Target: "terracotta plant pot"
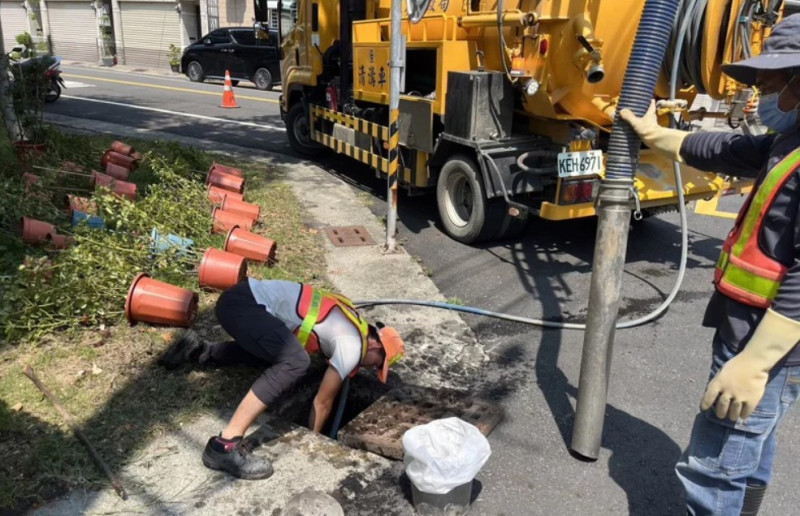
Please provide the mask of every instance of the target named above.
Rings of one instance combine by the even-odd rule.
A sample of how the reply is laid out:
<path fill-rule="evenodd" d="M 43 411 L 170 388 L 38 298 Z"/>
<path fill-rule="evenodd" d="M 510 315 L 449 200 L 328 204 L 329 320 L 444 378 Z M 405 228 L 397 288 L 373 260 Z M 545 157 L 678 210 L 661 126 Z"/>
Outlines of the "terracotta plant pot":
<path fill-rule="evenodd" d="M 130 172 L 128 169 L 122 166 L 111 163 L 107 163 L 105 170 L 105 174 L 110 176 L 115 179 L 125 181 L 129 178 Z"/>
<path fill-rule="evenodd" d="M 33 184 L 39 182 L 41 178 L 40 177 L 36 175 L 31 173 L 26 172 L 22 175 L 26 190 Z"/>
<path fill-rule="evenodd" d="M 131 156 L 135 153 L 135 149 L 131 146 L 120 141 L 115 141 L 110 145 L 110 149 L 116 152 L 127 156 Z"/>
<path fill-rule="evenodd" d="M 190 326 L 197 314 L 198 302 L 198 295 L 192 291 L 150 278 L 146 273 L 141 273 L 134 278 L 130 287 L 125 304 L 125 310 L 126 316 L 131 325 L 140 322 L 186 327 Z"/>
<path fill-rule="evenodd" d="M 246 278 L 247 268 L 246 257 L 212 248 L 208 248 L 204 254 L 200 263 L 198 277 L 200 286 L 221 290 L 225 290 L 235 285 Z"/>
<path fill-rule="evenodd" d="M 220 208 L 225 211 L 238 214 L 249 218 L 256 222 L 259 217 L 260 213 L 260 205 L 237 200 L 225 195 L 220 207 Z"/>
<path fill-rule="evenodd" d="M 57 234 L 48 234 L 47 239 L 51 248 L 60 250 L 65 249 L 74 243 L 74 238 L 70 236 Z"/>
<path fill-rule="evenodd" d="M 112 177 L 93 170 L 92 175 L 93 183 L 95 188 L 100 187 L 100 186 L 109 188 L 116 194 L 121 197 L 125 197 L 135 202 L 137 195 L 137 188 L 135 184 L 115 179 Z"/>
<path fill-rule="evenodd" d="M 101 158 L 101 165 L 104 169 L 109 162 L 123 167 L 130 171 L 132 171 L 136 169 L 138 165 L 137 161 L 133 157 L 118 153 L 112 150 L 107 150 Z"/>
<path fill-rule="evenodd" d="M 45 153 L 45 143 L 33 143 L 26 141 L 16 141 L 12 143 L 13 150 L 16 157 L 20 164 L 27 165 L 36 157 Z"/>
<path fill-rule="evenodd" d="M 62 161 L 60 168 L 68 172 L 77 173 L 81 173 L 85 174 L 86 173 L 85 169 L 81 166 L 71 161 Z"/>
<path fill-rule="evenodd" d="M 241 169 L 224 165 L 214 162 L 213 162 L 211 168 L 210 166 L 209 173 L 216 171 L 226 173 L 240 177 L 244 177 L 243 171 Z"/>
<path fill-rule="evenodd" d="M 245 180 L 242 178 L 234 175 L 216 171 L 210 171 L 207 177 L 207 184 L 215 186 L 219 188 L 237 193 L 243 193 Z"/>
<path fill-rule="evenodd" d="M 243 228 L 248 231 L 252 229 L 253 223 L 252 219 L 233 213 L 214 208 L 212 215 L 213 222 L 212 233 L 224 233 L 231 230 L 236 226 Z"/>
<path fill-rule="evenodd" d="M 270 239 L 250 232 L 238 227 L 231 229 L 226 238 L 224 245 L 224 250 L 244 257 L 251 260 L 259 262 L 274 262 L 276 253 L 276 243 Z"/>
<path fill-rule="evenodd" d="M 39 243 L 47 240 L 48 235 L 57 233 L 55 226 L 49 223 L 42 221 L 26 217 L 22 217 L 22 241 L 28 243 Z"/>
<path fill-rule="evenodd" d="M 223 200 L 226 195 L 236 200 L 243 201 L 244 199 L 243 193 L 241 194 L 225 190 L 216 186 L 208 185 L 207 193 L 207 197 L 209 201 L 213 204 L 221 204 Z"/>
<path fill-rule="evenodd" d="M 97 210 L 96 203 L 87 198 L 71 195 L 67 195 L 68 205 L 69 205 L 68 212 L 71 219 L 74 211 L 80 211 L 86 214 L 95 214 Z"/>

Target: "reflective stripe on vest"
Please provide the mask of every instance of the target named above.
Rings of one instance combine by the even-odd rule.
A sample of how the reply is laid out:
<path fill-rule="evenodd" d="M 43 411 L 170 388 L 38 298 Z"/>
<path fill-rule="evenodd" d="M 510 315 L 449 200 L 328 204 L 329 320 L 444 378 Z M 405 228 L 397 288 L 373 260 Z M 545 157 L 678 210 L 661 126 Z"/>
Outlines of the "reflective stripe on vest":
<path fill-rule="evenodd" d="M 337 305 L 345 315 L 358 330 L 361 336 L 362 344 L 362 359 L 366 356 L 368 345 L 367 341 L 368 329 L 368 323 L 359 317 L 352 304 L 348 299 L 340 295 L 303 285 L 297 307 L 298 313 L 304 320 L 296 331 L 297 338 L 303 346 L 311 353 L 316 352 L 319 348 L 315 335 L 311 346 L 309 340 L 312 336 L 314 326 L 319 322 L 325 319 L 332 308 Z M 302 301 L 307 297 L 307 289 L 311 289 L 311 299 L 306 307 Z M 332 302 L 327 304 L 325 311 L 321 314 L 324 297 Z"/>
<path fill-rule="evenodd" d="M 763 253 L 758 243 L 758 238 L 765 218 L 779 191 L 792 175 L 800 166 L 800 149 L 796 149 L 769 171 L 760 185 L 751 192 L 723 246 L 722 251 L 716 266 L 714 282 L 717 290 L 729 297 L 746 305 L 763 308 L 769 307 L 776 294 L 787 269 L 783 264 Z"/>

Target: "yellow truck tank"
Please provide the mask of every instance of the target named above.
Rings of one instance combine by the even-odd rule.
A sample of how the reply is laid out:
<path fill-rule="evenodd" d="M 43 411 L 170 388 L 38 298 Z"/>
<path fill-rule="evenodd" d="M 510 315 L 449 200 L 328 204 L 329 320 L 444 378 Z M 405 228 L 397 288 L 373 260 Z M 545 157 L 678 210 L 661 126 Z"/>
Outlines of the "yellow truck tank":
<path fill-rule="evenodd" d="M 401 185 L 409 189 L 434 189 L 443 227 L 450 236 L 467 243 L 510 236 L 523 230 L 530 215 L 556 220 L 594 215 L 593 198 L 603 171 L 603 155 L 645 0 L 432 0 L 419 23 L 410 23 L 403 0 L 402 36 L 405 66 L 400 101 Z M 298 0 L 282 12 L 282 111 L 291 145 L 302 154 L 313 155 L 325 147 L 347 155 L 384 173 L 388 172 L 388 118 L 392 0 Z M 677 58 L 679 97 L 691 102 L 698 92 L 731 102 L 743 88 L 722 76 L 720 66 L 756 52 L 778 16 L 766 0 L 709 0 L 705 2 L 683 2 L 672 29 L 673 37 L 655 94 L 659 98 L 668 97 L 668 65 Z M 641 206 L 656 211 L 676 206 L 677 193 L 671 165 L 644 149 L 635 179 Z M 710 198 L 727 186 L 721 178 L 683 166 L 684 194 L 688 200 Z M 678 30 L 684 21 L 690 25 L 682 53 L 674 54 Z M 588 168 L 573 168 L 590 157 Z"/>

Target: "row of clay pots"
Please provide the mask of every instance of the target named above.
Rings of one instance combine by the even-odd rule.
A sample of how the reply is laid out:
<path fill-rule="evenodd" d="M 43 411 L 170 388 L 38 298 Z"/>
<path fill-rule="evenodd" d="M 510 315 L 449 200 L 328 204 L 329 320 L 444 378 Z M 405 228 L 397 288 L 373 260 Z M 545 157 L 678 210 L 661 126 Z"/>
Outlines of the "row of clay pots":
<path fill-rule="evenodd" d="M 150 278 L 147 274 L 141 273 L 135 277 L 129 289 L 125 305 L 125 314 L 130 323 L 144 322 L 186 327 L 190 326 L 196 317 L 199 297 L 192 291 Z M 247 265 L 244 257 L 231 253 L 210 248 L 204 253 L 198 272 L 200 287 L 224 290 L 233 286 L 246 278 Z"/>
<path fill-rule="evenodd" d="M 207 192 L 207 197 L 209 201 L 213 204 L 221 204 L 225 196 L 240 201 L 244 201 L 244 195 L 240 193 L 231 192 L 218 187 L 213 185 L 208 185 Z"/>
<path fill-rule="evenodd" d="M 91 175 L 92 181 L 94 188 L 100 187 L 100 186 L 109 188 L 117 195 L 135 201 L 137 197 L 137 188 L 136 184 L 116 179 L 106 174 L 95 171 L 93 171 Z"/>
<path fill-rule="evenodd" d="M 206 183 L 220 189 L 239 194 L 244 193 L 245 181 L 243 177 L 216 169 L 213 166 L 209 171 L 206 178 Z"/>
<path fill-rule="evenodd" d="M 55 249 L 65 249 L 75 241 L 71 236 L 58 234 L 54 225 L 43 221 L 26 217 L 22 217 L 21 223 L 22 225 L 22 238 L 23 242 L 31 244 L 48 243 Z"/>

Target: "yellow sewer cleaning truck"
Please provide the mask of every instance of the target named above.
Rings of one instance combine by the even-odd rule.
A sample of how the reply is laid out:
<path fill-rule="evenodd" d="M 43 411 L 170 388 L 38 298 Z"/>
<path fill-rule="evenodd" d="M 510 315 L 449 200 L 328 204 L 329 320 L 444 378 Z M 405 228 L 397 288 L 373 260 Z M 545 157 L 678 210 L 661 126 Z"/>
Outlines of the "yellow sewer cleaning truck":
<path fill-rule="evenodd" d="M 561 220 L 595 215 L 593 200 L 604 171 L 605 149 L 645 0 L 431 0 L 418 24 L 408 20 L 406 0 L 402 0 L 402 53 L 405 66 L 401 82 L 398 125 L 400 144 L 398 182 L 408 192 L 434 190 L 443 229 L 454 239 L 468 243 L 514 236 L 524 229 L 530 217 Z M 290 144 L 297 151 L 310 157 L 327 148 L 369 165 L 382 174 L 388 173 L 391 0 L 285 0 L 279 2 L 282 90 L 280 105 Z M 679 98 L 690 104 L 699 92 L 726 102 L 728 123 L 737 124 L 750 93 L 721 75 L 720 66 L 758 52 L 762 41 L 779 16 L 781 0 L 681 0 L 656 92 L 656 98 L 668 98 L 670 70 L 677 60 Z M 641 210 L 652 213 L 678 206 L 672 163 L 644 149 L 636 169 L 635 184 Z M 722 177 L 681 166 L 686 201 L 709 198 L 729 186 Z M 256 17 L 266 22 L 266 1 L 257 0 Z M 681 122 L 691 119 L 684 111 Z"/>

